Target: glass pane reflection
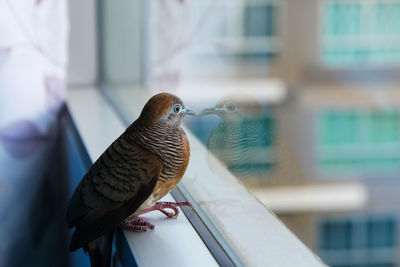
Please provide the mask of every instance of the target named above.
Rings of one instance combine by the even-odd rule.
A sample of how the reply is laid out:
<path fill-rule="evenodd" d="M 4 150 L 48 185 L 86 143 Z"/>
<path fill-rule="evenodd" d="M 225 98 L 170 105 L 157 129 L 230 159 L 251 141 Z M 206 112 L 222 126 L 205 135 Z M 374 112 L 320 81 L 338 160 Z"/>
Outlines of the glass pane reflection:
<path fill-rule="evenodd" d="M 263 179 L 268 172 L 273 166 L 275 162 L 274 147 L 274 124 L 272 116 L 265 112 L 262 106 L 256 99 L 234 95 L 232 96 L 224 97 L 213 106 L 200 111 L 198 116 L 203 116 L 200 118 L 192 118 L 186 124 L 193 132 L 216 157 L 237 177 L 244 179 Z M 215 115 L 218 119 L 218 123 L 212 123 L 213 119 L 210 115 Z M 205 125 L 211 126 L 206 130 L 201 126 Z"/>

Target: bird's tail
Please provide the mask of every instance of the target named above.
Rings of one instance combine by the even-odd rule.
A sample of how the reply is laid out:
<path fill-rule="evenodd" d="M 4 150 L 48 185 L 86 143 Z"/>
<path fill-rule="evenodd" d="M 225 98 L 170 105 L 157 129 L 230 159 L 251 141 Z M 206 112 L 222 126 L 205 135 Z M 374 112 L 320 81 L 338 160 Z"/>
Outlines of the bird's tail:
<path fill-rule="evenodd" d="M 90 242 L 86 245 L 84 247 L 85 253 L 86 251 L 89 255 L 91 264 L 91 267 L 111 267 L 113 237 L 114 231 L 112 231 Z"/>

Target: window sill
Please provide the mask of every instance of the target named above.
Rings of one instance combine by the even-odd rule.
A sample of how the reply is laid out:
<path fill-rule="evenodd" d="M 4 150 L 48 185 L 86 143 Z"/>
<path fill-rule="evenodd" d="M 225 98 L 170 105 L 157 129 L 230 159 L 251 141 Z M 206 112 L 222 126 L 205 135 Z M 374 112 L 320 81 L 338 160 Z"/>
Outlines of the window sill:
<path fill-rule="evenodd" d="M 207 211 L 207 217 L 214 223 L 215 227 L 237 256 L 245 265 L 258 266 L 325 266 L 322 262 L 289 231 L 274 215 L 266 209 L 224 168 L 218 170 L 222 175 L 223 179 L 217 177 L 208 168 L 204 157 L 206 150 L 202 144 L 187 132 L 191 145 L 192 155 L 188 170 L 182 184 L 194 184 L 195 192 L 190 192 L 196 199 L 202 210 Z M 185 216 L 181 214 L 177 220 L 169 220 L 157 213 L 152 213 L 145 217 L 156 223 L 156 229 L 146 233 L 124 233 L 134 257 L 140 266 L 155 266 L 159 265 L 172 266 L 213 266 L 217 264 L 212 255 Z M 92 88 L 70 90 L 68 100 L 71 112 L 84 143 L 92 159 L 96 159 L 113 140 L 119 136 L 126 127 L 116 116 L 108 103 L 104 100 L 99 91 Z M 134 110 L 130 110 L 131 114 L 137 116 L 147 97 L 143 90 L 126 90 L 122 99 L 135 101 L 144 100 L 140 103 L 129 103 Z M 168 195 L 165 200 L 172 200 L 172 196 Z M 183 97 L 187 101 L 188 94 Z"/>

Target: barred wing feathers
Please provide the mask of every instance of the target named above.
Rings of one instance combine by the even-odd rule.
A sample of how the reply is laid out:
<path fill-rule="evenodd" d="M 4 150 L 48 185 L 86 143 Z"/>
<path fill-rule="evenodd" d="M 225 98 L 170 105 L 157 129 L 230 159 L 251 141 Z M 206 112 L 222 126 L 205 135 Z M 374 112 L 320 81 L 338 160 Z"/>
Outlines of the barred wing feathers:
<path fill-rule="evenodd" d="M 76 229 L 71 240 L 70 250 L 73 251 L 81 247 L 85 244 L 115 229 L 121 222 L 138 209 L 138 208 L 151 194 L 160 175 L 162 168 L 162 162 L 157 156 L 142 147 L 134 140 L 126 138 L 127 133 L 125 132 L 109 146 L 106 150 L 92 166 L 84 177 L 74 193 L 69 203 L 67 211 L 67 223 L 70 228 L 75 225 Z"/>

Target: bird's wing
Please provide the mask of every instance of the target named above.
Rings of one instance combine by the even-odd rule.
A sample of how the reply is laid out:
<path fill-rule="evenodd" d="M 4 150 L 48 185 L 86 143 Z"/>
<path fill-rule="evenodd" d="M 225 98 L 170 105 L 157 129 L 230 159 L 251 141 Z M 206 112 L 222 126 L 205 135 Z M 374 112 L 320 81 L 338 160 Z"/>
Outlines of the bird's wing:
<path fill-rule="evenodd" d="M 127 142 L 124 133 L 121 137 L 114 141 L 92 166 L 84 177 L 74 193 L 69 203 L 67 211 L 67 223 L 69 227 L 77 226 L 71 241 L 70 249 L 74 250 L 82 246 L 83 244 L 93 240 L 107 232 L 116 228 L 121 222 L 138 208 L 150 195 L 154 188 L 162 168 L 162 162 L 157 156 L 135 143 Z"/>

